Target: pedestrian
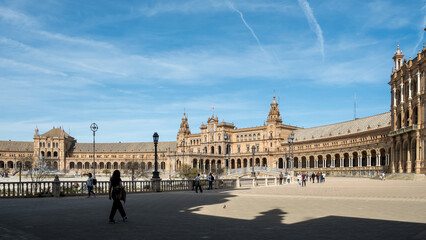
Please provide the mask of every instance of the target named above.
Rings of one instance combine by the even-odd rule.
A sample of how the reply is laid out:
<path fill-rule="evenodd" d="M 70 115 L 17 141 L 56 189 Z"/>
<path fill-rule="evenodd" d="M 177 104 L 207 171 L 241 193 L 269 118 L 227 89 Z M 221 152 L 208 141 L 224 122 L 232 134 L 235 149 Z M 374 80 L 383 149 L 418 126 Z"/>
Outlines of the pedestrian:
<path fill-rule="evenodd" d="M 306 188 L 306 179 L 307 177 L 305 173 L 303 173 L 302 176 L 302 187 L 305 186 Z"/>
<path fill-rule="evenodd" d="M 289 184 L 291 180 L 291 176 L 289 172 L 287 175 L 287 183 Z"/>
<path fill-rule="evenodd" d="M 325 179 L 326 173 L 322 173 L 322 182 L 325 182 Z"/>
<path fill-rule="evenodd" d="M 200 193 L 204 192 L 203 191 L 201 185 L 200 179 L 200 175 L 198 172 L 198 174 L 195 178 L 195 189 L 196 193 L 198 193 L 198 189 L 200 189 Z"/>
<path fill-rule="evenodd" d="M 319 183 L 320 174 L 319 171 L 316 175 L 317 183 Z"/>
<path fill-rule="evenodd" d="M 313 172 L 311 176 L 312 180 L 312 183 L 315 183 L 315 178 L 316 176 L 314 172 Z"/>
<path fill-rule="evenodd" d="M 121 195 L 124 190 L 120 176 L 120 172 L 119 170 L 115 170 L 112 175 L 110 179 L 109 197 L 110 201 L 112 198 L 113 202 L 113 203 L 109 218 L 109 223 L 117 223 L 114 219 L 115 214 L 118 209 L 123 219 L 123 222 L 127 222 L 128 220 L 127 216 L 121 203 L 120 198 Z"/>
<path fill-rule="evenodd" d="M 284 177 L 282 171 L 279 176 L 280 181 L 280 185 L 284 184 L 283 183 L 283 179 Z"/>
<path fill-rule="evenodd" d="M 299 188 L 301 185 L 301 183 L 302 179 L 300 174 L 298 174 L 296 178 L 297 178 L 297 183 Z"/>
<path fill-rule="evenodd" d="M 212 190 L 213 189 L 212 184 L 213 186 L 214 177 L 211 172 L 208 177 L 209 184 L 209 188 L 207 189 Z"/>
<path fill-rule="evenodd" d="M 92 192 L 95 198 L 96 196 L 96 195 L 93 191 L 93 180 L 92 175 L 90 172 L 88 175 L 88 178 L 86 182 L 87 184 L 88 193 L 88 197 L 86 198 L 90 198 Z"/>

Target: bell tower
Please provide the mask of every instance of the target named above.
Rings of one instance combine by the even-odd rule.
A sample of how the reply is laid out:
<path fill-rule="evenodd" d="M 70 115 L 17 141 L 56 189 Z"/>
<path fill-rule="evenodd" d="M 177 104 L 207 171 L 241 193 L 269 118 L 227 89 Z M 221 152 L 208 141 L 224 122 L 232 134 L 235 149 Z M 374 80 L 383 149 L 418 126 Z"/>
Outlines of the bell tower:
<path fill-rule="evenodd" d="M 399 43 L 398 41 L 397 50 L 393 58 L 395 63 L 395 72 L 399 70 L 401 68 L 403 60 L 404 55 L 403 54 L 399 47 Z"/>

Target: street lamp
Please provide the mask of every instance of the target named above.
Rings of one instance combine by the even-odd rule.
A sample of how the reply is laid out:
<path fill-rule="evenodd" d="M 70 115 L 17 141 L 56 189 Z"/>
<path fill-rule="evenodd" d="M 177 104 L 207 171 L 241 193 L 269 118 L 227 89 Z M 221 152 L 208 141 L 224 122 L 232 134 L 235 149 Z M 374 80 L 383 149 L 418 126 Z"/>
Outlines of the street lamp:
<path fill-rule="evenodd" d="M 254 168 L 255 158 L 255 154 L 256 148 L 253 144 L 252 149 L 253 156 L 252 159 L 252 170 L 251 175 L 252 177 L 256 177 L 256 174 Z"/>
<path fill-rule="evenodd" d="M 288 139 L 289 147 L 290 158 L 290 162 L 291 166 L 289 167 L 293 168 L 294 167 L 293 150 L 294 144 L 293 146 L 294 138 L 294 134 L 293 132 L 289 135 Z"/>
<path fill-rule="evenodd" d="M 154 145 L 155 153 L 155 171 L 153 173 L 153 179 L 159 179 L 160 177 L 159 178 L 158 165 L 158 159 L 157 148 L 159 137 L 158 133 L 156 131 L 153 136 Z"/>
<path fill-rule="evenodd" d="M 95 133 L 98 129 L 98 125 L 96 123 L 92 123 L 90 126 L 91 131 L 92 129 L 93 135 L 93 166 L 92 164 L 93 172 L 93 178 L 95 178 Z"/>
<path fill-rule="evenodd" d="M 227 157 L 225 156 L 225 163 L 227 172 L 227 174 L 229 174 L 228 170 L 230 169 L 230 150 L 229 145 L 230 141 L 230 137 L 225 133 L 224 138 L 226 147 L 225 155 L 229 155 Z"/>

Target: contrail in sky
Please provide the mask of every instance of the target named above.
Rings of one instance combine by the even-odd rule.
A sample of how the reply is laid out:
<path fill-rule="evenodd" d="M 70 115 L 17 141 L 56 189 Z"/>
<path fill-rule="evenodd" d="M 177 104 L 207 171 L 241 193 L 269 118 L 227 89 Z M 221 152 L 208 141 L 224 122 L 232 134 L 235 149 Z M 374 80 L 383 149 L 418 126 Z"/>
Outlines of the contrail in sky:
<path fill-rule="evenodd" d="M 248 24 L 245 20 L 243 15 L 242 12 L 235 8 L 233 4 L 231 2 L 227 1 L 227 4 L 231 9 L 239 14 L 241 19 L 245 25 L 250 31 L 253 37 L 254 37 L 257 42 L 257 43 L 260 48 L 269 59 L 269 56 L 265 50 L 260 42 L 260 41 L 257 36 L 253 30 Z"/>
<path fill-rule="evenodd" d="M 325 56 L 324 49 L 324 41 L 322 31 L 320 25 L 319 25 L 307 0 L 298 0 L 300 6 L 303 10 L 308 21 L 312 31 L 317 35 L 318 40 L 320 44 L 320 50 L 324 61 Z"/>

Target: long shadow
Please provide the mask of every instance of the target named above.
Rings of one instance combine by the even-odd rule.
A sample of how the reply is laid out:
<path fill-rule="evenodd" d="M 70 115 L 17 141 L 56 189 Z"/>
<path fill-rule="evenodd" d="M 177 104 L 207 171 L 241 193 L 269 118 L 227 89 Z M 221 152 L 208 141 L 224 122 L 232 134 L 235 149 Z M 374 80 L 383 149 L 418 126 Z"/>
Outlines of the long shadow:
<path fill-rule="evenodd" d="M 281 209 L 275 208 L 261 213 L 255 219 L 247 220 L 205 215 L 195 213 L 203 206 L 212 205 L 220 206 L 236 196 L 226 189 L 209 192 L 205 190 L 203 194 L 196 194 L 192 192 L 174 192 L 135 194 L 129 195 L 125 207 L 130 221 L 126 223 L 108 224 L 107 220 L 112 202 L 108 200 L 106 196 L 100 196 L 95 199 L 80 197 L 71 198 L 19 199 L 10 199 L 0 200 L 0 239 L 151 239 L 296 239 L 426 239 L 426 224 L 357 218 L 332 216 L 314 219 L 292 224 L 282 224 L 288 214 Z M 120 218 L 117 212 L 116 218 Z"/>

